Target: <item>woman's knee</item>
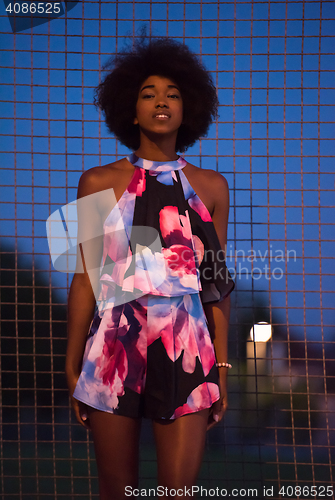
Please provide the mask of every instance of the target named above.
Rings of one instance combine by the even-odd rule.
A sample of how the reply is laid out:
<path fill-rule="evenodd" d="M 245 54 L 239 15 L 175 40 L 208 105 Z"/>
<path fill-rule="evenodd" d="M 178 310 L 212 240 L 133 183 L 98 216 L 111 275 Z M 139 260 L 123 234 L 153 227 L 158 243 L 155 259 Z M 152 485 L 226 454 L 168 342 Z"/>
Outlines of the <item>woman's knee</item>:
<path fill-rule="evenodd" d="M 132 491 L 138 487 L 138 478 L 137 474 L 133 474 L 125 470 L 123 474 L 117 473 L 116 475 L 113 471 L 103 470 L 99 469 L 99 480 L 100 500 L 123 500 L 128 497 L 126 496 L 127 488 Z"/>
<path fill-rule="evenodd" d="M 197 470 L 190 472 L 186 470 L 173 470 L 170 469 L 165 471 L 160 471 L 158 475 L 158 484 L 166 490 L 168 491 L 179 490 L 190 489 L 196 483 L 197 479 Z M 179 499 L 180 495 L 177 496 Z"/>
<path fill-rule="evenodd" d="M 122 500 L 126 498 L 125 493 L 126 486 L 137 487 L 138 482 L 139 456 L 139 446 L 140 420 L 117 416 L 97 411 L 91 411 L 90 416 L 92 430 L 99 478 L 100 500 Z"/>

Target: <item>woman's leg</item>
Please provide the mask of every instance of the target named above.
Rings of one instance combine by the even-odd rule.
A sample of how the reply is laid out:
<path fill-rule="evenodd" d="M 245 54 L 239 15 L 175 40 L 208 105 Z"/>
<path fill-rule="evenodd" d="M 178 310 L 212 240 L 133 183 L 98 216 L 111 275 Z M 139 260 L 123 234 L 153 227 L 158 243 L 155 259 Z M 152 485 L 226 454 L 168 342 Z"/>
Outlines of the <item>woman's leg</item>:
<path fill-rule="evenodd" d="M 153 426 L 157 450 L 158 472 L 158 485 L 169 489 L 190 488 L 195 485 L 202 461 L 209 413 L 209 408 L 192 414 L 188 414 L 171 421 L 163 421 L 155 420 Z M 178 499 L 191 498 L 187 493 L 184 497 L 178 495 Z M 170 498 L 169 495 L 161 498 Z"/>
<path fill-rule="evenodd" d="M 139 445 L 140 427 L 141 423 L 140 419 L 130 418 L 92 409 L 89 413 L 89 420 L 93 436 L 96 458 L 98 468 L 100 500 L 123 500 L 126 498 L 125 493 L 125 487 L 130 486 L 136 489 L 138 482 L 139 450 Z"/>

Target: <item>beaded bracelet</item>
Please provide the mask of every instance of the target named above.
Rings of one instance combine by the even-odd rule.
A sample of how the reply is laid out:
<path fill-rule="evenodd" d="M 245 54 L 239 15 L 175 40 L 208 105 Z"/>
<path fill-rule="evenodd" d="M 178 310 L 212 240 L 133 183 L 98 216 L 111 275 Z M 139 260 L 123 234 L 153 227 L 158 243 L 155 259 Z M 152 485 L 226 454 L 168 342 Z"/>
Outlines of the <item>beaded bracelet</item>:
<path fill-rule="evenodd" d="M 221 367 L 227 367 L 229 369 L 233 368 L 232 367 L 232 365 L 228 363 L 216 363 L 216 367 L 220 368 Z"/>

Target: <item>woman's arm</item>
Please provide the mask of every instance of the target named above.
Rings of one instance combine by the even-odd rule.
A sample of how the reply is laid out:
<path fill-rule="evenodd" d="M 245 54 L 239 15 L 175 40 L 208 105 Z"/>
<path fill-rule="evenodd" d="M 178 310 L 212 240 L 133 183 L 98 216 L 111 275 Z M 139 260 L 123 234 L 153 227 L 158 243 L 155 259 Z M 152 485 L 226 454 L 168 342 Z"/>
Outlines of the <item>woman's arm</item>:
<path fill-rule="evenodd" d="M 228 361 L 228 331 L 230 308 L 230 296 L 217 303 L 209 304 L 204 304 L 204 309 L 208 322 L 208 327 L 213 341 L 217 362 L 223 363 Z M 228 367 L 218 367 L 219 373 L 220 399 L 212 405 L 212 411 L 208 427 L 209 429 L 222 419 L 225 412 L 228 406 L 227 387 L 227 377 Z"/>
<path fill-rule="evenodd" d="M 209 331 L 211 335 L 214 346 L 217 362 L 224 363 L 228 361 L 228 335 L 230 308 L 230 298 L 229 296 L 219 302 L 204 304 L 204 310 L 207 318 Z M 220 242 L 221 248 L 226 251 L 228 217 L 229 213 L 229 189 L 226 179 L 219 173 L 213 171 L 213 179 L 210 179 L 211 183 L 211 191 L 213 195 L 214 203 L 214 210 L 212 215 L 212 219 Z M 221 420 L 228 406 L 227 391 L 227 377 L 228 367 L 219 367 L 220 399 L 212 405 L 212 411 L 208 427 L 210 428 Z"/>
<path fill-rule="evenodd" d="M 82 405 L 76 400 L 72 396 L 81 371 L 82 360 L 90 324 L 92 320 L 95 306 L 95 300 L 88 274 L 75 274 L 71 284 L 68 302 L 68 334 L 66 358 L 65 371 L 69 390 L 72 400 L 72 405 L 78 422 L 87 427 L 87 423 L 84 423 L 85 417 Z"/>
<path fill-rule="evenodd" d="M 89 427 L 83 404 L 76 400 L 72 396 L 81 371 L 83 356 L 90 324 L 93 318 L 96 301 L 93 289 L 97 287 L 102 248 L 102 237 L 97 236 L 102 233 L 101 217 L 96 203 L 97 198 L 94 194 L 96 187 L 96 174 L 94 169 L 83 174 L 79 182 L 77 202 L 78 220 L 78 238 L 77 269 L 71 284 L 68 301 L 68 333 L 65 372 L 75 414 L 79 423 L 85 427 Z"/>

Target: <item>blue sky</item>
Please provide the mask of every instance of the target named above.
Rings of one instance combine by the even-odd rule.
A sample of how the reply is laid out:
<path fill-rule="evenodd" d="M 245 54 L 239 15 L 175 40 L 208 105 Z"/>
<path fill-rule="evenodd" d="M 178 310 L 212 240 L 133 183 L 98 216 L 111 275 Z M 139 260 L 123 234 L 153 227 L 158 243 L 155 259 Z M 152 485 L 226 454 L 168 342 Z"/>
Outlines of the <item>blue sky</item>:
<path fill-rule="evenodd" d="M 1 233 L 10 244 L 17 242 L 20 251 L 34 258 L 39 267 L 49 272 L 50 262 L 44 222 L 53 211 L 76 198 L 76 187 L 82 170 L 108 163 L 129 152 L 109 136 L 102 120 L 93 104 L 93 90 L 99 81 L 101 66 L 112 53 L 124 46 L 127 37 L 146 24 L 154 36 L 170 36 L 186 44 L 200 56 L 216 82 L 220 104 L 219 122 L 212 125 L 207 137 L 187 151 L 186 158 L 200 167 L 217 169 L 227 177 L 231 192 L 231 204 L 228 252 L 256 250 L 258 257 L 252 266 L 264 269 L 265 262 L 283 270 L 284 279 L 239 279 L 238 289 L 257 290 L 280 312 L 283 323 L 288 322 L 296 332 L 320 339 L 321 309 L 326 339 L 333 334 L 332 313 L 334 282 L 332 259 L 334 244 L 334 152 L 335 60 L 334 56 L 335 6 L 333 1 L 287 2 L 187 2 L 109 2 L 85 1 L 76 5 L 67 15 L 14 35 L 4 9 L 1 13 L 1 100 L 2 131 L 1 142 Z M 296 252 L 296 260 L 269 261 L 269 251 L 286 254 L 290 250 Z M 53 283 L 64 289 L 61 295 L 63 301 L 68 277 L 51 270 Z M 251 263 L 247 260 L 242 265 L 251 272 Z M 295 308 L 286 308 L 286 298 Z"/>

